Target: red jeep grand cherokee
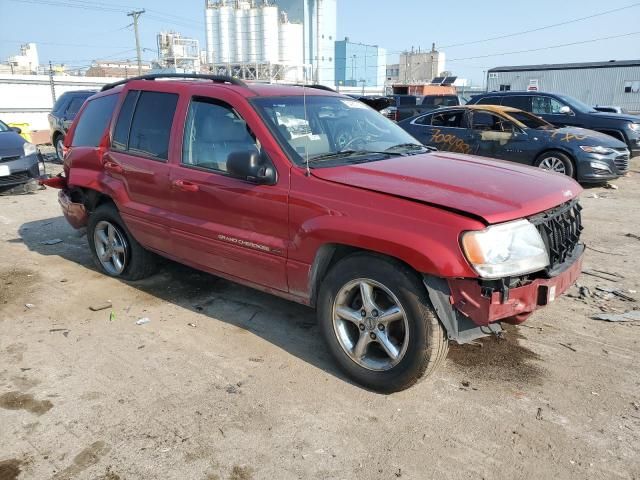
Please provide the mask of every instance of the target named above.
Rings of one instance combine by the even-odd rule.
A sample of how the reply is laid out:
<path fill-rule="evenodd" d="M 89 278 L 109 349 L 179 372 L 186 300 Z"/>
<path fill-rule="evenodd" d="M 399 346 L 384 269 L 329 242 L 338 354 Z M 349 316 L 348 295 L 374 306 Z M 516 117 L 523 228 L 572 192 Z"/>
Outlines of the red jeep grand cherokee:
<path fill-rule="evenodd" d="M 405 389 L 433 370 L 446 358 L 449 339 L 462 343 L 500 331 L 500 322 L 519 323 L 567 289 L 580 274 L 584 245 L 580 243 L 581 222 L 578 184 L 564 176 L 506 162 L 429 150 L 387 118 L 355 100 L 321 88 L 249 84 L 228 77 L 183 75 L 173 81 L 157 81 L 165 75 L 150 75 L 108 85 L 86 102 L 66 137 L 65 174 L 46 182 L 61 189 L 59 201 L 72 227 L 87 227 L 88 242 L 98 268 L 107 275 L 128 280 L 140 279 L 153 272 L 155 254 L 318 309 L 318 320 L 332 355 L 347 375 L 366 387 L 387 392 Z"/>

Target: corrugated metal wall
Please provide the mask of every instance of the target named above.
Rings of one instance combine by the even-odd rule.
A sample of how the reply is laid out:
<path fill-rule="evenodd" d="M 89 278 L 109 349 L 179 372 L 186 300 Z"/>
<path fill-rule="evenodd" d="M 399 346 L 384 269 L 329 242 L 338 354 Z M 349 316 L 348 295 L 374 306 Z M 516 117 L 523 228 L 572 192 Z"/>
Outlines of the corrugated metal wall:
<path fill-rule="evenodd" d="M 532 81 L 538 80 L 538 90 L 548 92 L 565 94 L 576 98 L 590 105 L 609 105 L 620 106 L 632 112 L 640 112 L 640 92 L 625 93 L 625 82 L 640 82 L 640 67 L 614 67 L 610 68 L 602 68 L 559 70 L 524 71 L 516 72 L 489 72 L 488 79 L 488 91 L 499 91 L 501 85 L 510 85 L 510 89 L 516 91 L 527 90 Z"/>

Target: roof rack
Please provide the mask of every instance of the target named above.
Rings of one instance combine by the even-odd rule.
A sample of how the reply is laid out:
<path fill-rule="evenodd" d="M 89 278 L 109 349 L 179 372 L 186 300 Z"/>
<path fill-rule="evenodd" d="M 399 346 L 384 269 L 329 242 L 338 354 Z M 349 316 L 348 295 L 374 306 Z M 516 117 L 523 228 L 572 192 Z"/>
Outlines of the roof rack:
<path fill-rule="evenodd" d="M 101 89 L 102 92 L 113 88 L 117 86 L 122 85 L 134 80 L 153 80 L 167 78 L 192 79 L 197 80 L 210 80 L 215 83 L 223 83 L 246 87 L 247 85 L 242 81 L 234 77 L 218 75 L 198 74 L 176 73 L 160 73 L 156 74 L 149 74 L 133 77 L 123 80 L 104 85 Z"/>

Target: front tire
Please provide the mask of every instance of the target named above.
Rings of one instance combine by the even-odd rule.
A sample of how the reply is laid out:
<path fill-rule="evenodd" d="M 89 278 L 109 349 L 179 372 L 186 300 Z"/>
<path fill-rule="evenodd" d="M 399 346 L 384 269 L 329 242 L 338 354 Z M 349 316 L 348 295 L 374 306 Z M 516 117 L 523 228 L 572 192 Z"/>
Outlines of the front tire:
<path fill-rule="evenodd" d="M 558 173 L 564 174 L 570 177 L 574 177 L 575 171 L 572 160 L 564 153 L 557 151 L 550 151 L 542 154 L 536 160 L 535 166 L 544 170 L 552 171 Z"/>
<path fill-rule="evenodd" d="M 322 284 L 318 299 L 318 321 L 330 352 L 344 372 L 357 383 L 376 391 L 389 393 L 406 389 L 431 373 L 443 362 L 448 350 L 448 341 L 445 331 L 437 319 L 429 302 L 425 289 L 416 273 L 405 265 L 392 259 L 371 254 L 357 253 L 342 259 L 331 269 Z"/>
<path fill-rule="evenodd" d="M 142 247 L 129 232 L 121 218 L 114 204 L 107 203 L 99 206 L 90 216 L 87 231 L 87 237 L 94 262 L 100 271 L 109 276 L 131 281 L 142 279 L 152 274 L 156 269 L 157 263 L 155 255 Z"/>
<path fill-rule="evenodd" d="M 58 134 L 55 138 L 54 142 L 54 146 L 56 155 L 58 161 L 62 163 L 64 159 L 63 157 L 63 153 L 64 149 L 63 150 L 64 140 L 64 135 L 60 134 Z"/>

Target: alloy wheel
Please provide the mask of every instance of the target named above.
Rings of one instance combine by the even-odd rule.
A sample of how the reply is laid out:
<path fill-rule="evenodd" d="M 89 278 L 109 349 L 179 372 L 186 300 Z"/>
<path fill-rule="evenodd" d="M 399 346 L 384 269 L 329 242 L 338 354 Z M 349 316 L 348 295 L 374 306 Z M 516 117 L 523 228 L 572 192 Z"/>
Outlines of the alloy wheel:
<path fill-rule="evenodd" d="M 97 223 L 93 236 L 96 253 L 101 264 L 108 273 L 115 276 L 120 275 L 125 269 L 127 260 L 128 246 L 127 240 L 118 227 L 108 221 L 103 220 Z"/>
<path fill-rule="evenodd" d="M 332 318 L 335 335 L 342 349 L 355 363 L 364 368 L 376 371 L 384 371 L 395 367 L 405 355 L 409 342 L 409 325 L 406 313 L 395 295 L 385 285 L 370 279 L 360 278 L 349 282 L 341 288 L 335 298 L 332 311 Z"/>
<path fill-rule="evenodd" d="M 539 163 L 539 168 L 563 174 L 566 174 L 566 168 L 564 162 L 560 159 L 556 157 L 546 157 Z"/>
<path fill-rule="evenodd" d="M 61 138 L 56 141 L 55 149 L 56 147 L 56 153 L 58 157 L 58 158 L 61 162 L 63 159 L 64 150 L 63 145 L 63 139 Z"/>

